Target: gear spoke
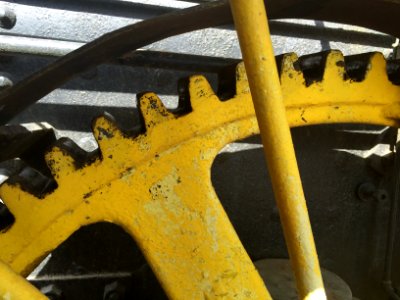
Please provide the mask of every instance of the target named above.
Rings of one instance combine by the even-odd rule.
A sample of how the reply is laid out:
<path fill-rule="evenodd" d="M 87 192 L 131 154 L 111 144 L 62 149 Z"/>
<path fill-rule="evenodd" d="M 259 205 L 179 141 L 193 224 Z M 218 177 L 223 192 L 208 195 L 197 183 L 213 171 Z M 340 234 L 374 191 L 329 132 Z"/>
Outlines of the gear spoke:
<path fill-rule="evenodd" d="M 259 133 L 243 65 L 239 63 L 236 73 L 236 95 L 228 101 L 220 101 L 203 76 L 190 77 L 188 88 L 192 111 L 183 115 L 175 115 L 166 110 L 158 96 L 153 93 L 143 94 L 138 101 L 146 131 L 135 137 L 130 137 L 120 130 L 109 116 L 99 117 L 93 124 L 93 133 L 99 145 L 99 155 L 84 154 L 66 141 L 57 144 L 45 157 L 58 186 L 41 198 L 24 190 L 23 185 L 17 182 L 7 182 L 0 187 L 0 196 L 15 217 L 15 223 L 0 235 L 0 259 L 11 266 L 14 271 L 26 276 L 48 254 L 82 226 L 103 221 L 112 222 L 121 226 L 136 240 L 168 295 L 174 299 L 205 299 L 221 295 L 240 295 L 255 299 L 262 299 L 265 292 L 264 285 L 239 240 L 215 193 L 210 177 L 210 168 L 215 157 L 226 144 Z M 365 123 L 398 127 L 400 118 L 400 87 L 390 81 L 386 71 L 386 62 L 380 54 L 372 54 L 355 60 L 344 58 L 340 52 L 334 51 L 301 59 L 293 54 L 284 55 L 280 65 L 280 78 L 290 127 L 327 123 Z"/>

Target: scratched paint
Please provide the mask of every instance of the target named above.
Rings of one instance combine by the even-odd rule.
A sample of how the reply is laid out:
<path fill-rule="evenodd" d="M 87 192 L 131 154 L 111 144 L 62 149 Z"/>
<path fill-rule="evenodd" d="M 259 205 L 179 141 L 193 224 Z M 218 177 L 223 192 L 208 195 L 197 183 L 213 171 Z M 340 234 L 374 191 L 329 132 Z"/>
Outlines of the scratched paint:
<path fill-rule="evenodd" d="M 107 117 L 100 117 L 93 123 L 93 130 L 102 154 L 100 158 L 77 169 L 72 156 L 55 148 L 45 156 L 59 187 L 41 200 L 22 190 L 17 185 L 3 184 L 0 188 L 0 195 L 16 218 L 16 222 L 7 232 L 0 234 L 0 258 L 21 275 L 29 274 L 41 259 L 83 225 L 101 221 L 114 222 L 125 228 L 139 244 L 167 293 L 171 299 L 214 299 L 235 297 L 239 299 L 268 299 L 266 290 L 225 214 L 211 185 L 210 168 L 213 159 L 220 149 L 229 143 L 259 133 L 244 68 L 240 64 L 237 69 L 237 93 L 231 100 L 220 102 L 205 78 L 197 76 L 191 78 L 189 89 L 193 112 L 177 117 L 165 111 L 160 100 L 151 92 L 139 102 L 147 129 L 146 133 L 134 138 L 126 137 Z M 365 123 L 397 127 L 400 116 L 400 87 L 392 84 L 383 73 L 385 62 L 378 53 L 371 56 L 371 66 L 362 82 L 354 82 L 343 76 L 342 54 L 336 51 L 328 53 L 323 81 L 306 86 L 304 82 L 304 76 L 296 66 L 297 59 L 296 55 L 286 55 L 283 59 L 284 69 L 280 77 L 288 122 L 291 127 L 327 123 Z M 153 197 L 157 184 L 162 187 L 157 197 Z M 0 279 L 0 290 L 4 285 L 4 281 Z M 151 97 L 151 104 L 146 102 Z"/>
<path fill-rule="evenodd" d="M 264 149 L 265 157 L 271 178 L 272 185 L 279 212 L 283 230 L 290 258 L 293 266 L 300 300 L 305 299 L 306 295 L 317 288 L 323 291 L 320 295 L 322 300 L 326 299 L 317 253 L 301 181 L 286 111 L 282 89 L 271 39 L 264 1 L 260 0 L 245 1 L 231 0 L 230 2 L 234 21 L 244 61 L 248 74 L 248 79 Z M 301 118 L 307 124 L 303 111 Z M 306 81 L 306 86 L 311 85 Z"/>

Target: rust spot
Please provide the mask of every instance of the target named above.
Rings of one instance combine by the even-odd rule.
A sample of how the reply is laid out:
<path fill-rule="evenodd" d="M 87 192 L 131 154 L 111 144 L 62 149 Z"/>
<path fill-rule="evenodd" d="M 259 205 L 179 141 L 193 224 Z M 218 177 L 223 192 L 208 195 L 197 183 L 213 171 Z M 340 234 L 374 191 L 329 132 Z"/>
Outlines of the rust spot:
<path fill-rule="evenodd" d="M 153 96 L 149 98 L 149 102 L 151 110 L 152 109 L 156 109 L 158 108 L 158 104 L 156 98 L 155 100 Z"/>
<path fill-rule="evenodd" d="M 342 60 L 336 62 L 336 66 L 341 67 L 345 67 L 345 62 Z"/>
<path fill-rule="evenodd" d="M 86 199 L 92 196 L 92 192 L 87 192 L 89 193 L 84 194 L 83 199 Z"/>
<path fill-rule="evenodd" d="M 206 92 L 205 94 L 204 90 L 199 90 L 197 94 L 198 97 L 202 97 L 206 96 Z"/>
<path fill-rule="evenodd" d="M 100 134 L 99 136 L 99 140 L 101 140 L 103 136 L 107 138 L 111 138 L 114 137 L 113 133 L 108 131 L 105 129 L 101 127 L 97 127 L 97 131 L 98 130 Z"/>

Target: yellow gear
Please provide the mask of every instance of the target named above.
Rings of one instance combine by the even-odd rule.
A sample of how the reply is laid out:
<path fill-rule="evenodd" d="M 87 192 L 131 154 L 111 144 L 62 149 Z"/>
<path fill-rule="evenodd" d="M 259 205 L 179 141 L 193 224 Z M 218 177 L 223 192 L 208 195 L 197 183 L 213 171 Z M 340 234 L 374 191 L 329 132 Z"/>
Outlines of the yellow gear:
<path fill-rule="evenodd" d="M 214 158 L 226 144 L 259 133 L 244 67 L 239 63 L 236 74 L 236 95 L 228 101 L 221 102 L 203 76 L 191 76 L 189 86 L 191 112 L 180 117 L 169 112 L 154 93 L 146 93 L 140 99 L 138 104 L 144 120 L 146 131 L 134 138 L 125 136 L 108 117 L 99 117 L 92 125 L 101 153 L 99 158 L 79 168 L 70 154 L 61 147 L 55 147 L 46 154 L 46 161 L 59 186 L 41 199 L 25 191 L 17 184 L 4 183 L 0 188 L 0 196 L 15 217 L 15 223 L 5 232 L 0 234 L 0 258 L 16 272 L 25 276 L 48 254 L 82 226 L 103 221 L 118 224 L 135 239 L 170 299 L 270 299 L 269 294 L 234 230 L 212 186 L 210 171 Z M 290 127 L 329 123 L 364 123 L 398 127 L 400 118 L 400 87 L 388 80 L 385 58 L 379 53 L 371 53 L 363 80 L 353 80 L 346 74 L 343 55 L 338 50 L 327 53 L 322 80 L 310 83 L 298 67 L 298 57 L 294 54 L 286 54 L 281 61 L 281 84 Z"/>

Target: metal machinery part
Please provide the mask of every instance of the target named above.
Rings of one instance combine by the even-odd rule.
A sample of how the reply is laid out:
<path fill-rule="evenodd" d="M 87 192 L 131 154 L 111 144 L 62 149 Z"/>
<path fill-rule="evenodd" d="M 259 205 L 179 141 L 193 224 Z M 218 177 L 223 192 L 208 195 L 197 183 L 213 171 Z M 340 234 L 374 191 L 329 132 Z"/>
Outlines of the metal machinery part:
<path fill-rule="evenodd" d="M 78 72 L 83 72 L 96 65 L 110 60 L 149 43 L 174 35 L 211 26 L 218 26 L 231 22 L 231 16 L 228 1 L 212 1 L 205 4 L 187 9 L 183 12 L 172 12 L 150 20 L 124 27 L 102 37 L 67 55 L 38 73 L 34 74 L 13 88 L 5 91 L 0 97 L 0 121 L 4 123 L 10 120 L 25 108 L 35 102 L 72 77 Z M 334 5 L 327 0 L 322 6 L 316 1 L 289 0 L 284 2 L 280 1 L 269 4 L 269 11 L 273 18 L 310 18 L 357 24 L 383 31 L 396 34 L 395 27 L 396 14 L 400 11 L 400 3 L 377 0 L 371 0 L 366 3 L 362 1 L 334 1 Z M 354 20 L 353 14 L 349 15 L 342 13 L 346 11 L 352 11 L 362 6 L 366 10 Z M 372 11 L 374 17 L 368 17 Z"/>
<path fill-rule="evenodd" d="M 46 154 L 46 160 L 58 185 L 56 189 L 40 195 L 32 195 L 21 182 L 13 181 L 3 184 L 0 189 L 1 197 L 15 217 L 15 223 L 0 235 L 0 259 L 24 276 L 31 272 L 37 263 L 82 226 L 102 221 L 112 222 L 121 226 L 135 239 L 152 267 L 166 292 L 173 299 L 193 299 L 225 295 L 229 298 L 237 294 L 259 300 L 265 288 L 233 229 L 211 185 L 210 170 L 213 160 L 221 148 L 231 142 L 258 133 L 247 82 L 243 65 L 238 65 L 236 76 L 236 93 L 232 99 L 221 102 L 203 76 L 192 76 L 188 88 L 191 112 L 178 116 L 167 111 L 155 93 L 145 93 L 138 102 L 147 131 L 135 137 L 125 136 L 107 116 L 100 117 L 93 124 L 93 131 L 100 148 L 100 156 L 87 161 L 81 161 L 79 151 L 66 150 L 62 142 Z M 281 83 L 290 127 L 329 123 L 364 123 L 398 127 L 400 118 L 399 87 L 387 79 L 386 62 L 382 55 L 376 53 L 364 58 L 368 68 L 357 72 L 357 77 L 345 71 L 345 59 L 339 51 L 324 53 L 323 78 L 310 77 L 298 68 L 299 60 L 294 54 L 285 55 L 281 62 Z"/>
<path fill-rule="evenodd" d="M 85 155 L 80 151 L 64 151 L 72 145 L 61 141 L 58 147 L 47 155 L 47 160 L 60 186 L 53 192 L 37 195 L 45 198 L 41 202 L 28 194 L 8 184 L 3 187 L 3 194 L 8 206 L 16 217 L 16 222 L 4 235 L 6 243 L 10 244 L 8 239 L 15 241 L 15 248 L 9 247 L 9 259 L 4 258 L 20 271 L 25 270 L 82 225 L 102 220 L 115 222 L 125 228 L 132 226 L 127 231 L 134 235 L 141 246 L 150 250 L 145 254 L 153 264 L 157 264 L 157 252 L 162 244 L 149 240 L 147 235 L 128 223 L 132 221 L 127 214 L 129 204 L 114 195 L 114 203 L 102 203 L 101 192 L 112 193 L 117 186 L 138 187 L 140 179 L 144 183 L 139 190 L 133 191 L 118 189 L 118 193 L 125 193 L 135 196 L 140 193 L 137 205 L 145 205 L 154 200 L 156 206 L 139 213 L 138 219 L 148 224 L 149 220 L 139 215 L 153 213 L 161 217 L 156 220 L 172 226 L 164 226 L 166 231 L 184 230 L 180 234 L 187 237 L 190 245 L 190 232 L 185 223 L 175 222 L 180 213 L 186 217 L 187 207 L 191 207 L 199 195 L 195 196 L 183 187 L 182 179 L 186 183 L 192 178 L 199 178 L 199 187 L 211 193 L 211 208 L 217 211 L 222 210 L 213 194 L 209 176 L 209 171 L 213 159 L 223 144 L 256 132 L 255 123 L 246 87 L 242 69 L 238 77 L 237 88 L 243 87 L 233 100 L 221 103 L 217 101 L 213 93 L 201 77 L 191 78 L 191 105 L 186 107 L 183 111 L 193 111 L 180 117 L 168 114 L 154 95 L 144 95 L 140 103 L 147 129 L 146 133 L 132 140 L 126 137 L 106 118 L 99 119 L 93 128 L 101 149 L 101 158 Z M 323 123 L 356 122 L 396 126 L 398 118 L 398 88 L 385 79 L 386 69 L 384 60 L 377 55 L 347 59 L 345 72 L 343 56 L 335 52 L 299 60 L 287 56 L 281 69 L 281 79 L 288 86 L 283 85 L 285 99 L 289 95 L 287 104 L 289 117 L 292 126 Z M 35 218 L 35 226 L 28 229 L 53 239 L 37 240 L 30 245 L 31 249 L 22 250 L 29 240 L 13 234 L 28 224 L 28 218 Z M 194 155 L 182 166 L 183 172 L 179 183 L 180 171 L 168 170 L 175 160 L 186 157 L 185 150 Z M 75 220 L 70 227 L 59 231 L 55 230 L 59 221 L 45 229 L 47 223 L 58 218 Z M 68 193 L 79 194 L 80 198 L 55 203 L 52 199 L 65 197 Z M 198 222 L 220 222 L 212 213 L 209 220 L 206 210 L 198 214 L 204 218 Z M 226 226 L 222 233 L 229 236 L 232 232 L 223 212 L 218 215 Z M 193 160 L 197 161 L 202 178 L 186 165 Z M 174 249 L 164 255 L 186 254 L 190 247 Z M 72 184 L 75 179 L 81 185 L 86 182 L 87 191 L 81 191 Z M 90 183 L 84 180 L 83 172 L 97 174 Z M 215 124 L 205 125 L 211 112 L 217 116 Z M 122 201 L 126 206 L 123 212 L 120 206 L 119 214 L 111 211 Z M 10 195 L 15 192 L 28 200 L 14 201 Z M 186 123 L 190 129 L 179 129 L 171 136 L 171 130 Z M 146 169 L 161 166 L 162 173 L 156 174 Z M 48 213 L 38 214 L 34 217 L 31 211 L 42 208 Z M 99 177 L 105 169 L 110 170 L 108 179 Z M 33 204 L 29 211 L 20 208 L 25 207 L 20 201 Z M 309 66 L 304 76 L 300 71 L 301 60 L 303 66 Z M 160 280 L 171 295 L 173 288 L 168 288 L 170 283 Z M 206 255 L 209 250 L 201 248 L 196 256 Z M 14 178 L 14 183 L 25 189 L 30 189 Z M 22 252 L 12 258 L 11 252 L 16 253 L 19 245 Z M 214 232 L 200 232 L 211 239 Z M 229 280 L 231 274 L 225 274 L 220 281 Z M 148 178 L 136 179 L 139 174 L 148 174 Z M 176 183 L 172 192 L 167 182 Z M 204 146 L 211 146 L 209 153 L 204 153 Z M 391 80 L 396 82 L 396 76 L 391 73 Z M 136 149 L 139 153 L 126 157 Z M 241 106 L 237 101 L 247 99 Z M 219 285 L 210 293 L 218 292 Z M 226 111 L 232 112 L 232 116 L 226 116 Z M 23 253 L 33 250 L 24 258 Z M 393 96 L 382 99 L 387 93 Z M 163 260 L 161 264 L 168 264 L 168 260 Z M 178 200 L 177 195 L 182 197 L 182 203 Z M 174 149 L 166 150 L 172 144 Z M 74 165 L 80 165 L 78 171 Z M 164 276 L 156 272 L 159 278 Z M 87 216 L 93 218 L 85 221 Z M 88 156 L 89 162 L 83 159 Z M 326 68 L 320 67 L 326 63 Z M 221 129 L 215 129 L 222 124 Z M 171 161 L 165 162 L 171 156 Z M 207 99 L 205 103 L 199 102 Z M 118 146 L 119 150 L 113 151 Z"/>
<path fill-rule="evenodd" d="M 249 84 L 261 137 L 266 161 L 270 174 L 275 197 L 281 220 L 289 255 L 295 276 L 299 298 L 308 300 L 317 299 L 326 300 L 326 294 L 307 207 L 289 125 L 286 116 L 286 109 L 272 43 L 265 6 L 262 0 L 256 0 L 249 2 L 230 0 L 231 8 L 248 78 Z"/>

